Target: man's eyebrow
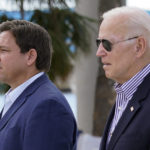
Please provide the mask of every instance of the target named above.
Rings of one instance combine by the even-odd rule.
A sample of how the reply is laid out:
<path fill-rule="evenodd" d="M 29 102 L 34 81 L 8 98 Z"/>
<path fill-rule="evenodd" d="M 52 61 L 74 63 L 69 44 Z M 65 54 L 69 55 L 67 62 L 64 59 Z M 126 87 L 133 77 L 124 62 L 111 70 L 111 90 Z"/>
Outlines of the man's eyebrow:
<path fill-rule="evenodd" d="M 6 46 L 0 46 L 0 49 L 5 49 L 9 50 L 10 49 Z"/>

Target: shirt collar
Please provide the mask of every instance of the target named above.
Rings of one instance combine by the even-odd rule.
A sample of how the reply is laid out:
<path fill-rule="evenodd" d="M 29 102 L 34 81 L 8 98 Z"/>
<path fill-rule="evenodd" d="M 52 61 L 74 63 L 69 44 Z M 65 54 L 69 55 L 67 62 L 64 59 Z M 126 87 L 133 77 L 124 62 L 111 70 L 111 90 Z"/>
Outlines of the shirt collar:
<path fill-rule="evenodd" d="M 41 72 L 37 74 L 32 77 L 20 85 L 14 89 L 12 90 L 13 89 L 9 89 L 7 93 L 5 95 L 5 104 L 7 104 L 9 102 L 13 103 L 19 96 L 20 94 L 21 96 L 21 94 L 27 87 L 28 86 L 35 80 L 39 77 L 45 73 L 43 72 Z"/>
<path fill-rule="evenodd" d="M 135 75 L 129 80 L 123 84 L 115 83 L 115 89 L 118 94 L 118 92 L 122 92 L 126 95 L 124 96 L 129 100 L 130 100 L 140 84 L 141 84 L 144 79 L 149 72 L 150 74 L 150 64 L 149 64 L 145 67 Z"/>

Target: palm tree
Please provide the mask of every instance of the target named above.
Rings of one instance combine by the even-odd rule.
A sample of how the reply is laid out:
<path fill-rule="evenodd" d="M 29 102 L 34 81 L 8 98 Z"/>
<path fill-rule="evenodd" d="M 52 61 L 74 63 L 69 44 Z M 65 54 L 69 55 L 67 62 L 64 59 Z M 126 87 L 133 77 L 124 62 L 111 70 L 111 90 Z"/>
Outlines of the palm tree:
<path fill-rule="evenodd" d="M 24 19 L 24 0 L 8 0 L 12 2 L 13 4 L 15 1 L 15 4 L 16 2 L 19 7 L 20 12 L 21 16 L 21 19 Z"/>
<path fill-rule="evenodd" d="M 60 8 L 68 8 L 68 6 L 66 2 L 66 0 L 36 0 L 39 1 L 40 5 L 42 3 L 47 3 L 49 8 L 49 10 L 51 10 L 55 8 L 55 7 L 59 5 L 60 6 L 62 7 Z"/>
<path fill-rule="evenodd" d="M 21 14 L 21 18 L 24 19 L 24 0 L 17 0 L 15 1 L 19 3 L 19 6 Z"/>
<path fill-rule="evenodd" d="M 50 34 L 52 38 L 54 52 L 53 57 L 51 69 L 49 73 L 51 79 L 55 82 L 56 82 L 58 78 L 62 80 L 65 80 L 73 69 L 73 65 L 72 60 L 77 56 L 78 50 L 84 51 L 82 52 L 87 53 L 89 50 L 89 37 L 90 37 L 87 30 L 88 21 L 92 21 L 91 19 L 83 17 L 83 16 L 77 14 L 77 13 L 73 12 L 68 9 L 62 9 L 54 8 L 50 13 L 48 12 L 44 12 L 39 10 L 35 10 L 31 20 L 32 21 L 37 23 L 44 27 Z M 73 46 L 75 46 L 73 51 L 69 48 Z"/>

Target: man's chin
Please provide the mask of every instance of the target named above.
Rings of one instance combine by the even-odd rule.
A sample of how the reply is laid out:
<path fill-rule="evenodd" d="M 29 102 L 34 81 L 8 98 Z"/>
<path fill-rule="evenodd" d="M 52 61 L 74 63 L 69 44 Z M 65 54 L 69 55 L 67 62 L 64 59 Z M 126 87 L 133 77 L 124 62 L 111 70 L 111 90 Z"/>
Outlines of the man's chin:
<path fill-rule="evenodd" d="M 111 79 L 111 77 L 110 73 L 106 72 L 105 73 L 106 78 Z"/>

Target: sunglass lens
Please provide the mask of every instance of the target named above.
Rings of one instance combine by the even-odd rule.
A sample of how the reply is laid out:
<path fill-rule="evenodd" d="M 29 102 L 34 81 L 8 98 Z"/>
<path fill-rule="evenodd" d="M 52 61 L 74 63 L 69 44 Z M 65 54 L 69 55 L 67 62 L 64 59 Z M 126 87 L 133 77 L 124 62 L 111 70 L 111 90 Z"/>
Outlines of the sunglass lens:
<path fill-rule="evenodd" d="M 107 40 L 103 40 L 102 42 L 103 46 L 107 51 L 111 51 L 111 46 L 112 44 Z"/>
<path fill-rule="evenodd" d="M 98 48 L 102 41 L 103 46 L 107 51 L 111 51 L 111 44 L 112 46 L 111 42 L 107 41 L 109 40 L 101 39 L 103 40 L 99 39 L 96 39 L 96 44 Z"/>
<path fill-rule="evenodd" d="M 96 44 L 98 48 L 101 42 L 101 40 L 100 39 L 96 39 Z"/>

